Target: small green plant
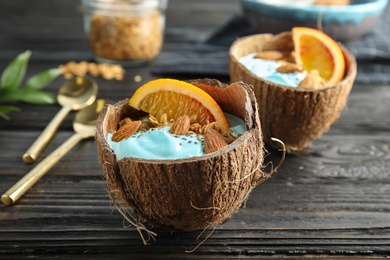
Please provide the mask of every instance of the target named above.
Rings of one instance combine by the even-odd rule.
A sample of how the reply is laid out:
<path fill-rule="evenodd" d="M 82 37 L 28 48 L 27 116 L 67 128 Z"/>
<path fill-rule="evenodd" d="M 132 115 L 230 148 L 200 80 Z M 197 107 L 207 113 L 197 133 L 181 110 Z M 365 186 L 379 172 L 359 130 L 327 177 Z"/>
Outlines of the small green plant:
<path fill-rule="evenodd" d="M 29 60 L 31 55 L 31 51 L 25 51 L 17 56 L 15 59 L 10 62 L 3 72 L 0 79 L 0 116 L 8 121 L 10 117 L 6 114 L 12 111 L 20 111 L 19 107 L 7 103 L 17 102 L 17 101 L 26 103 L 42 105 L 55 103 L 56 101 L 55 95 L 51 93 L 40 90 L 61 74 L 61 69 L 57 68 L 49 69 L 41 72 L 31 77 L 22 85 L 28 65 Z"/>

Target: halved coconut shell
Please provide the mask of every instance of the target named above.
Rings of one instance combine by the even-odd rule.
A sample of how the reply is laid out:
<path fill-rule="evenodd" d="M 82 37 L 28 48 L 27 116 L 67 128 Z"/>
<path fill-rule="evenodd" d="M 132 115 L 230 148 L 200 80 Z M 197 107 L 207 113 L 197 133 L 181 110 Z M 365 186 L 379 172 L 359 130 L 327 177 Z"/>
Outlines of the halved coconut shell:
<path fill-rule="evenodd" d="M 241 82 L 225 85 L 216 80 L 205 79 L 189 81 L 209 93 L 221 107 L 223 111 L 242 118 L 246 122 L 247 131 L 232 143 L 216 152 L 202 156 L 185 159 L 169 160 L 150 160 L 134 158 L 127 158 L 118 160 L 106 141 L 108 132 L 112 132 L 116 129 L 119 122 L 125 117 L 137 118 L 140 112 L 129 106 L 127 99 L 105 107 L 99 117 L 95 139 L 97 143 L 99 158 L 108 187 L 109 191 L 118 203 L 131 208 L 135 216 L 147 221 L 152 224 L 161 226 L 171 230 L 179 230 L 186 231 L 201 230 L 213 225 L 221 223 L 228 219 L 234 210 L 238 208 L 248 196 L 253 188 L 271 175 L 262 173 L 264 148 L 262 137 L 257 103 L 253 92 L 249 86 Z"/>
<path fill-rule="evenodd" d="M 255 75 L 239 62 L 239 59 L 251 53 L 268 50 L 293 51 L 292 37 L 290 31 L 276 35 L 268 34 L 261 34 L 244 37 L 237 40 L 233 43 L 230 49 L 230 74 L 232 82 L 240 80 L 248 84 L 252 85 L 259 105 L 260 116 L 264 139 L 272 145 L 271 138 L 277 138 L 284 142 L 287 151 L 301 150 L 309 146 L 312 141 L 327 131 L 337 118 L 338 118 L 346 103 L 357 73 L 356 61 L 354 57 L 345 47 L 340 44 L 346 63 L 346 72 L 343 80 L 337 85 L 320 89 L 308 89 L 288 87 L 265 80 Z"/>

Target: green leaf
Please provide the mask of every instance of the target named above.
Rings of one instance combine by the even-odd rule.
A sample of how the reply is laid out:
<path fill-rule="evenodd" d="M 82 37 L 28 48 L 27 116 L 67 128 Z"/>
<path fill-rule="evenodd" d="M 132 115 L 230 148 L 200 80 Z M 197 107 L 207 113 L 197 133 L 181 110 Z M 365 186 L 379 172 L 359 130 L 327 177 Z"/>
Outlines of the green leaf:
<path fill-rule="evenodd" d="M 21 90 L 19 89 L 10 90 L 6 89 L 0 89 L 0 101 L 10 101 L 8 102 L 16 101 L 20 101 L 23 94 Z"/>
<path fill-rule="evenodd" d="M 1 77 L 0 82 L 0 88 L 7 89 L 15 89 L 19 87 L 25 75 L 26 70 L 28 61 L 31 55 L 31 51 L 25 51 L 25 52 L 18 55 L 4 70 Z"/>
<path fill-rule="evenodd" d="M 4 119 L 8 120 L 11 118 L 7 115 L 6 114 L 13 111 L 17 111 L 21 110 L 17 107 L 15 106 L 0 106 L 0 117 L 4 118 Z"/>
<path fill-rule="evenodd" d="M 32 104 L 38 104 L 43 105 L 48 104 L 52 104 L 56 102 L 56 98 L 54 94 L 37 90 L 31 89 L 16 89 L 11 91 L 9 90 L 4 91 L 0 91 L 0 101 L 6 101 L 10 102 L 17 101 L 21 101 Z"/>
<path fill-rule="evenodd" d="M 49 69 L 41 72 L 29 78 L 25 84 L 24 87 L 28 89 L 40 89 L 44 87 L 60 75 L 62 70 L 59 68 L 52 68 L 54 69 Z"/>
<path fill-rule="evenodd" d="M 56 98 L 54 94 L 46 92 L 35 90 L 27 89 L 23 89 L 20 91 L 24 94 L 21 97 L 20 101 L 22 101 L 28 103 L 40 105 L 52 104 L 56 102 Z"/>

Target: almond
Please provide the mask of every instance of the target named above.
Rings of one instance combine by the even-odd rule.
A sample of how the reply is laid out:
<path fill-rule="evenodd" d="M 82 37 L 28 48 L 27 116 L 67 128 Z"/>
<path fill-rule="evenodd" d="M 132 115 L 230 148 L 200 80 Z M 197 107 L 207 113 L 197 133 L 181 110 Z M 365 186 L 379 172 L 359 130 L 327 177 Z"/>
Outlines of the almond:
<path fill-rule="evenodd" d="M 311 88 L 315 89 L 318 87 L 315 85 L 315 81 L 313 77 L 309 74 L 298 84 L 298 86 L 296 87 L 301 88 Z"/>
<path fill-rule="evenodd" d="M 304 70 L 303 66 L 298 64 L 292 63 L 287 63 L 283 65 L 282 65 L 277 68 L 277 72 L 282 73 L 303 72 L 302 71 Z"/>
<path fill-rule="evenodd" d="M 176 121 L 171 127 L 169 131 L 172 134 L 179 135 L 183 135 L 187 133 L 190 127 L 190 119 L 188 115 L 184 115 L 180 117 L 176 120 Z"/>
<path fill-rule="evenodd" d="M 284 56 L 285 55 L 281 52 L 277 51 L 263 51 L 255 54 L 254 58 L 258 58 L 266 60 L 279 60 L 283 58 Z"/>
<path fill-rule="evenodd" d="M 112 137 L 112 141 L 117 142 L 129 137 L 135 133 L 136 133 L 141 124 L 141 121 L 139 120 L 135 121 L 133 121 L 122 126 L 114 133 Z"/>
<path fill-rule="evenodd" d="M 119 128 L 128 123 L 132 122 L 133 121 L 129 118 L 126 118 L 122 119 L 119 123 Z"/>
<path fill-rule="evenodd" d="M 204 137 L 204 150 L 206 154 L 212 153 L 217 151 L 222 148 L 228 145 L 221 134 L 217 131 L 211 128 L 210 128 L 206 130 Z"/>
<path fill-rule="evenodd" d="M 298 88 L 317 89 L 321 88 L 321 87 L 325 86 L 325 82 L 324 81 L 317 70 L 313 70 L 299 83 Z"/>

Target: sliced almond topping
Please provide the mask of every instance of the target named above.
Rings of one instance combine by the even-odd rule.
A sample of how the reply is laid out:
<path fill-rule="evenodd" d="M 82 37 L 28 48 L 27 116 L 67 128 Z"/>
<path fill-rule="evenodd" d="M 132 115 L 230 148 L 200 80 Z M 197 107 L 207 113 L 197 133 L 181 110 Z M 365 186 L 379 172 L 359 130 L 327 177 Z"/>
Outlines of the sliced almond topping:
<path fill-rule="evenodd" d="M 206 130 L 204 137 L 204 150 L 206 154 L 212 153 L 217 151 L 222 148 L 228 145 L 221 134 L 217 131 L 211 128 L 210 128 Z"/>
<path fill-rule="evenodd" d="M 157 119 L 153 116 L 149 114 L 148 121 L 150 122 L 155 126 L 159 126 L 160 124 Z"/>
<path fill-rule="evenodd" d="M 190 127 L 190 119 L 188 115 L 184 115 L 180 117 L 176 120 L 176 121 L 171 127 L 169 131 L 171 134 L 182 135 L 186 134 L 188 131 Z"/>
<path fill-rule="evenodd" d="M 281 52 L 277 51 L 263 51 L 255 54 L 254 58 L 258 58 L 266 60 L 279 60 L 283 58 L 284 56 L 285 55 Z"/>
<path fill-rule="evenodd" d="M 201 130 L 200 128 L 200 133 L 205 134 L 207 130 L 211 128 L 212 129 L 217 130 L 215 131 L 220 131 L 220 128 L 217 122 L 214 122 L 210 123 L 206 125 L 202 126 Z"/>
<path fill-rule="evenodd" d="M 162 114 L 159 122 L 161 123 L 159 124 L 166 125 L 168 123 L 167 114 L 165 113 L 163 114 Z"/>
<path fill-rule="evenodd" d="M 282 73 L 302 72 L 304 69 L 302 65 L 291 63 L 287 63 L 283 65 L 282 65 L 277 68 L 277 72 Z"/>
<path fill-rule="evenodd" d="M 201 132 L 202 126 L 198 123 L 194 123 L 190 125 L 189 132 L 197 133 L 200 134 Z"/>
<path fill-rule="evenodd" d="M 112 141 L 117 142 L 129 137 L 135 133 L 136 133 L 141 124 L 141 121 L 139 120 L 135 121 L 133 121 L 129 123 L 125 124 L 121 127 L 114 133 L 112 137 Z"/>

